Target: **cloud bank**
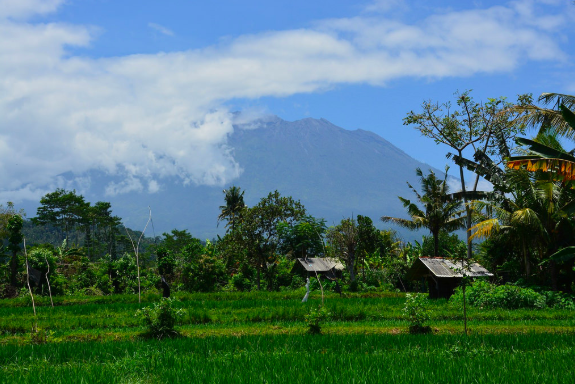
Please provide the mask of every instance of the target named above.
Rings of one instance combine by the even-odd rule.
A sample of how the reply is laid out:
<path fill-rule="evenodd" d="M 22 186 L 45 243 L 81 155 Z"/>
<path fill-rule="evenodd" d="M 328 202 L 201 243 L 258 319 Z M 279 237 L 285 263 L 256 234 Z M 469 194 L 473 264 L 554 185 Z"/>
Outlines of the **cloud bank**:
<path fill-rule="evenodd" d="M 334 85 L 360 83 L 382 86 L 392 80 L 405 77 L 436 78 L 512 71 L 527 61 L 566 61 L 568 57 L 557 41 L 569 21 L 562 6 L 542 5 L 534 1 L 517 1 L 504 6 L 433 14 L 412 24 L 388 18 L 381 12 L 364 13 L 356 17 L 318 21 L 313 28 L 270 32 L 236 37 L 224 44 L 197 50 L 94 59 L 71 55 L 69 47 L 89 47 L 95 37 L 89 26 L 30 21 L 65 6 L 63 0 L 0 0 L 0 178 L 0 197 L 7 199 L 36 198 L 55 186 L 70 185 L 70 178 L 63 180 L 62 174 L 73 175 L 79 185 L 86 185 L 86 173 L 92 170 L 102 171 L 123 180 L 106 186 L 106 193 L 114 194 L 138 191 L 153 193 L 161 190 L 162 179 L 175 178 L 186 184 L 223 185 L 238 177 L 242 170 L 226 143 L 233 130 L 234 116 L 222 104 L 235 98 L 277 97 L 328 89 Z M 372 7 L 381 11 L 397 1 L 378 1 Z"/>

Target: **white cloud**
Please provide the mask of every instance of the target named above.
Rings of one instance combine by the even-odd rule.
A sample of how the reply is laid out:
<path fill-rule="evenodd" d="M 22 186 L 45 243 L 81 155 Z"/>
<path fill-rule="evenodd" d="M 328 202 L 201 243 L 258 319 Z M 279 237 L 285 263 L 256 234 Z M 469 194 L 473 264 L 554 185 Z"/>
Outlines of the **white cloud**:
<path fill-rule="evenodd" d="M 169 29 L 159 24 L 150 22 L 149 24 L 148 22 L 148 27 L 149 27 L 165 35 L 170 36 L 174 36 L 174 32 Z"/>
<path fill-rule="evenodd" d="M 226 144 L 233 129 L 234 117 L 222 104 L 231 99 L 289 95 L 328 89 L 336 84 L 361 83 L 380 85 L 401 77 L 437 78 L 512 71 L 528 60 L 560 61 L 567 57 L 558 44 L 556 37 L 567 24 L 564 18 L 540 10 L 535 3 L 528 1 L 484 9 L 431 15 L 417 24 L 407 24 L 382 17 L 358 17 L 322 21 L 317 28 L 272 32 L 238 37 L 223 45 L 197 50 L 96 59 L 73 56 L 66 50 L 71 46 L 88 46 L 94 37 L 89 28 L 78 25 L 29 23 L 15 19 L 56 10 L 62 1 L 27 0 L 23 2 L 0 0 L 0 5 L 7 5 L 0 20 L 0 175 L 4 197 L 11 191 L 29 196 L 55 183 L 56 177 L 66 173 L 78 178 L 94 168 L 125 180 L 108 185 L 106 192 L 110 195 L 135 191 L 158 192 L 162 178 L 178 178 L 184 183 L 215 185 L 225 184 L 239 176 L 242 170 Z M 553 20 L 553 28 L 544 27 L 541 20 Z"/>
<path fill-rule="evenodd" d="M 62 5 L 66 0 L 0 0 L 0 19 L 4 18 L 25 19 L 34 15 L 40 15 L 50 13 L 56 11 L 58 7 Z"/>

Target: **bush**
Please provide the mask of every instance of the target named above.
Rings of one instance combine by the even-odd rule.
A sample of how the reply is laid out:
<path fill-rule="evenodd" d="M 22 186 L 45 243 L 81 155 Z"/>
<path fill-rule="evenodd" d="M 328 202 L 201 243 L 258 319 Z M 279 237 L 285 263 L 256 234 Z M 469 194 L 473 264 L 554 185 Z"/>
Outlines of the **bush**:
<path fill-rule="evenodd" d="M 250 291 L 252 287 L 251 281 L 241 272 L 236 273 L 238 274 L 234 274 L 230 280 L 230 284 L 238 291 Z"/>
<path fill-rule="evenodd" d="M 548 291 L 544 291 L 540 292 L 545 296 L 547 306 L 552 308 L 559 309 L 564 309 L 575 310 L 575 302 L 573 296 L 566 293 L 560 292 Z"/>
<path fill-rule="evenodd" d="M 328 320 L 331 316 L 331 313 L 325 307 L 320 305 L 318 308 L 312 307 L 307 315 L 305 315 L 305 320 L 308 324 L 308 333 L 313 334 L 321 334 L 321 323 Z"/>
<path fill-rule="evenodd" d="M 432 329 L 424 324 L 430 319 L 430 312 L 427 307 L 428 305 L 428 300 L 426 295 L 417 293 L 413 294 L 407 293 L 405 305 L 403 311 L 410 324 L 409 327 L 409 333 L 429 333 Z"/>
<path fill-rule="evenodd" d="M 34 327 L 29 335 L 29 343 L 34 344 L 44 344 L 48 342 L 52 337 L 54 333 L 53 331 L 46 330 L 42 328 Z"/>
<path fill-rule="evenodd" d="M 167 337 L 176 337 L 180 334 L 175 330 L 175 326 L 177 319 L 183 317 L 185 312 L 183 309 L 176 309 L 173 305 L 175 300 L 168 298 L 161 298 L 159 302 L 150 307 L 146 307 L 136 312 L 136 316 L 140 318 L 147 329 L 147 336 L 153 337 L 159 339 Z"/>
<path fill-rule="evenodd" d="M 476 281 L 466 288 L 466 298 L 469 305 L 477 307 L 492 308 L 514 309 L 523 308 L 533 308 L 538 309 L 546 307 L 546 297 L 530 288 L 524 288 L 513 285 L 503 285 L 499 286 L 483 281 Z M 459 286 L 453 295 L 450 299 L 450 303 L 459 304 L 462 302 L 463 296 L 462 290 Z"/>
<path fill-rule="evenodd" d="M 221 285 L 225 285 L 226 279 L 226 272 L 224 263 L 216 256 L 208 255 L 200 255 L 197 261 L 187 266 L 184 270 L 184 283 L 187 290 L 192 291 L 209 292 L 214 291 Z"/>

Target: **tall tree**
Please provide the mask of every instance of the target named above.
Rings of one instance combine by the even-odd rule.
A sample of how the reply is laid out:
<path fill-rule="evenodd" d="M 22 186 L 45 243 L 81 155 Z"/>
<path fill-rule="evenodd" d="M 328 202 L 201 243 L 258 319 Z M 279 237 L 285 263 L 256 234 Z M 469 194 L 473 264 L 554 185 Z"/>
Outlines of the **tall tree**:
<path fill-rule="evenodd" d="M 37 217 L 31 219 L 35 225 L 40 225 L 51 224 L 62 229 L 66 240 L 68 240 L 70 231 L 85 220 L 87 210 L 90 204 L 85 202 L 83 195 L 77 195 L 75 190 L 71 191 L 67 191 L 63 189 L 57 189 L 56 191 L 46 194 L 40 201 L 40 206 L 37 210 Z"/>
<path fill-rule="evenodd" d="M 434 239 L 434 256 L 438 256 L 439 242 L 439 232 L 444 231 L 451 232 L 465 227 L 466 216 L 461 216 L 461 202 L 455 199 L 449 198 L 449 186 L 447 182 L 447 173 L 449 168 L 446 166 L 445 175 L 443 181 L 437 178 L 434 172 L 430 171 L 430 175 L 424 176 L 420 168 L 415 171 L 420 180 L 422 191 L 421 195 L 409 182 L 408 185 L 416 195 L 418 201 L 423 207 L 423 209 L 416 204 L 407 199 L 400 197 L 399 198 L 403 205 L 407 210 L 410 219 L 397 218 L 386 216 L 381 217 L 382 222 L 391 222 L 411 230 L 423 228 L 428 228 Z"/>
<path fill-rule="evenodd" d="M 259 203 L 251 208 L 244 208 L 242 215 L 242 221 L 238 228 L 238 239 L 247 251 L 251 264 L 257 269 L 257 284 L 259 290 L 260 286 L 261 275 L 263 268 L 274 263 L 280 240 L 278 233 L 278 224 L 284 222 L 291 226 L 306 215 L 305 207 L 298 201 L 290 197 L 281 196 L 278 190 L 270 193 L 267 197 L 261 199 Z"/>
<path fill-rule="evenodd" d="M 574 180 L 559 181 L 558 175 L 550 169 L 546 173 L 541 170 L 530 173 L 522 169 L 513 169 L 507 171 L 507 184 L 511 187 L 506 195 L 497 200 L 488 202 L 475 202 L 474 206 L 486 214 L 483 220 L 473 227 L 472 238 L 490 237 L 503 233 L 507 234 L 508 238 L 520 244 L 525 277 L 531 277 L 531 265 L 533 261 L 547 265 L 552 287 L 557 290 L 558 260 L 551 256 L 563 248 L 573 247 L 575 203 Z M 566 154 L 554 135 L 540 133 L 531 144 L 536 147 L 540 145 L 553 150 L 560 154 Z M 563 253 L 561 262 L 571 270 L 575 252 Z M 534 251 L 536 259 L 530 260 Z M 526 157 L 534 155 L 528 153 Z"/>
<path fill-rule="evenodd" d="M 226 190 L 223 190 L 225 202 L 226 204 L 219 207 L 221 211 L 220 215 L 218 217 L 218 223 L 223 220 L 227 220 L 226 227 L 234 231 L 238 224 L 241 222 L 243 209 L 245 208 L 244 198 L 243 198 L 245 191 L 241 191 L 241 188 L 233 186 Z"/>
<path fill-rule="evenodd" d="M 323 237 L 327 228 L 324 219 L 317 219 L 312 216 L 306 216 L 292 225 L 285 222 L 280 222 L 277 229 L 280 242 L 279 250 L 285 254 L 290 254 L 294 257 L 299 258 L 313 257 L 324 253 Z"/>
<path fill-rule="evenodd" d="M 16 286 L 17 282 L 18 254 L 21 248 L 20 246 L 23 240 L 22 229 L 23 225 L 23 221 L 22 217 L 18 214 L 14 214 L 7 222 L 6 229 L 9 234 L 8 241 L 8 248 L 12 254 L 10 262 L 10 283 L 12 286 Z"/>
<path fill-rule="evenodd" d="M 352 218 L 345 218 L 338 225 L 329 228 L 326 236 L 331 249 L 335 254 L 335 256 L 342 260 L 346 266 L 350 276 L 350 280 L 353 284 L 356 279 L 357 249 L 359 238 L 359 231 L 356 220 Z"/>
<path fill-rule="evenodd" d="M 470 90 L 460 93 L 456 93 L 456 102 L 457 108 L 453 109 L 449 102 L 443 104 L 428 102 L 423 103 L 421 113 L 409 112 L 404 121 L 404 125 L 413 125 L 425 136 L 431 138 L 438 144 L 446 145 L 456 152 L 455 155 L 459 158 L 463 158 L 466 151 L 471 151 L 475 153 L 479 150 L 487 152 L 492 148 L 496 138 L 499 143 L 504 141 L 504 137 L 512 136 L 522 127 L 512 123 L 512 117 L 508 114 L 502 112 L 508 109 L 511 105 L 505 98 L 491 99 L 486 103 L 475 102 L 470 95 Z M 470 201 L 469 189 L 466 184 L 463 164 L 458 163 L 461 186 L 461 196 L 465 204 Z M 472 212 L 466 204 L 466 218 L 465 226 L 467 230 L 467 258 L 471 259 L 472 247 L 469 230 L 472 225 Z M 519 95 L 518 100 L 519 105 L 529 104 L 531 100 L 530 95 Z M 471 192 L 476 192 L 480 176 L 477 174 Z"/>

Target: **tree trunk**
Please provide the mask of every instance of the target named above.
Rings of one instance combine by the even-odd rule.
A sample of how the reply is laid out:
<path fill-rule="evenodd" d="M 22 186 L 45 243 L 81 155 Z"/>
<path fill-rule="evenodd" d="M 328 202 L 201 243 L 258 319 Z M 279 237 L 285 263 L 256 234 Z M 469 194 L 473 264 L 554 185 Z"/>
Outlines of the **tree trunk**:
<path fill-rule="evenodd" d="M 551 284 L 553 292 L 558 290 L 558 272 L 557 263 L 554 261 L 550 261 L 551 275 Z"/>
<path fill-rule="evenodd" d="M 10 262 L 10 284 L 14 287 L 16 287 L 17 283 L 17 277 L 18 261 L 17 252 L 13 252 Z"/>
<path fill-rule="evenodd" d="M 439 255 L 438 253 L 439 249 L 439 233 L 435 232 L 433 233 L 434 245 L 434 257 L 440 256 Z"/>
<path fill-rule="evenodd" d="M 350 275 L 350 281 L 353 282 L 355 281 L 355 255 L 353 250 L 348 249 L 348 268 Z"/>
<path fill-rule="evenodd" d="M 467 216 L 466 219 L 466 229 L 467 251 L 467 259 L 470 260 L 472 256 L 472 241 L 470 240 L 471 232 L 470 234 L 471 224 L 471 211 L 467 204 L 467 198 L 465 194 L 466 192 L 465 181 L 463 169 L 463 166 L 459 165 L 460 172 L 460 176 L 464 203 Z M 463 157 L 461 150 L 458 150 L 459 157 Z"/>
<path fill-rule="evenodd" d="M 261 288 L 260 284 L 261 268 L 261 263 L 258 263 L 257 268 L 257 290 L 259 291 Z"/>
<path fill-rule="evenodd" d="M 523 242 L 523 252 L 524 262 L 525 276 L 527 279 L 530 275 L 531 274 L 530 269 L 530 264 L 528 256 L 527 248 L 525 242 Z"/>

